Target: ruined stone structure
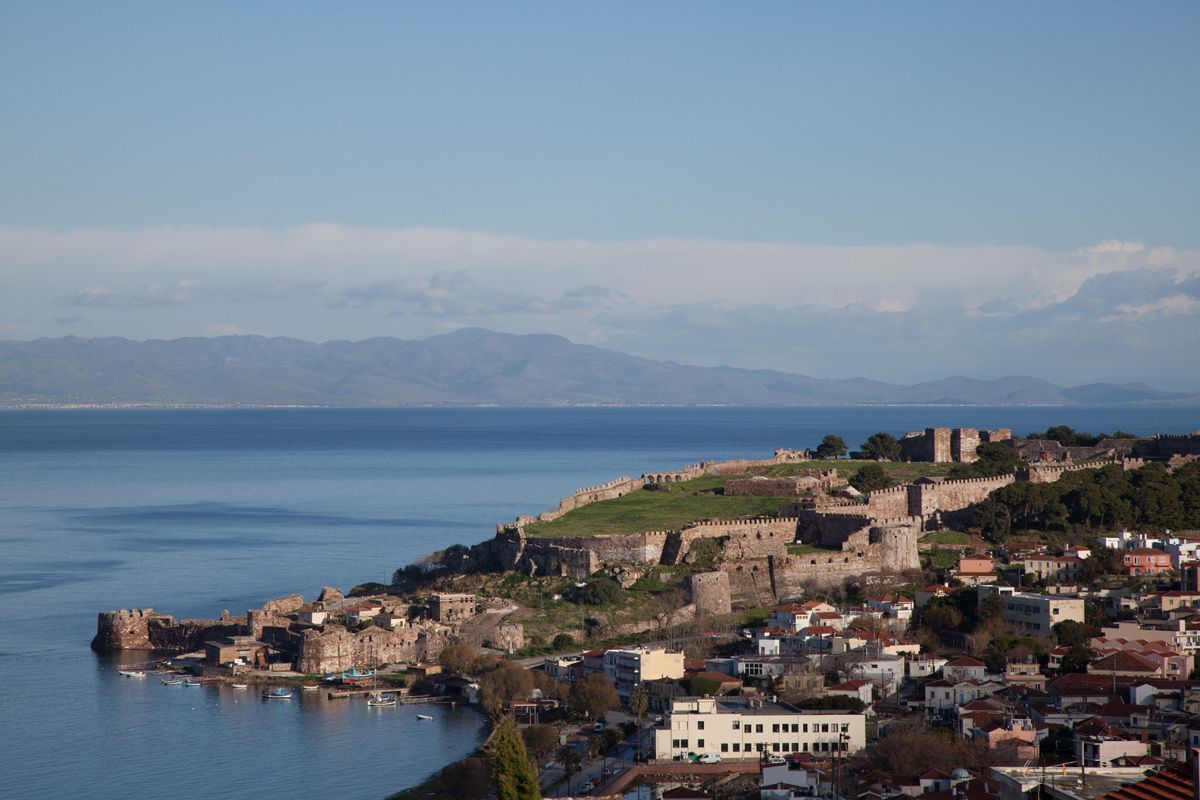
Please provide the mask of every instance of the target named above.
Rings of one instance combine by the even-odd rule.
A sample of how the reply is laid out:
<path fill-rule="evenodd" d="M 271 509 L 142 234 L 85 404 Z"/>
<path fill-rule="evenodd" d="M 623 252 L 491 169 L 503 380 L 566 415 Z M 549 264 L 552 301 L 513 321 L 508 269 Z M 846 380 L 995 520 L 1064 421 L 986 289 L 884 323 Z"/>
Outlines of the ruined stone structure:
<path fill-rule="evenodd" d="M 741 496 L 775 496 L 779 497 L 798 496 L 817 489 L 830 489 L 846 483 L 838 477 L 836 469 L 818 470 L 813 469 L 797 476 L 777 477 L 754 476 L 750 478 L 729 480 L 724 483 L 723 490 L 726 495 Z"/>
<path fill-rule="evenodd" d="M 908 433 L 899 440 L 902 460 L 939 463 L 953 462 L 970 463 L 977 460 L 977 448 L 982 443 L 1009 441 L 1013 438 L 1010 429 L 979 430 L 971 428 L 928 428 L 923 431 Z"/>
<path fill-rule="evenodd" d="M 176 621 L 172 615 L 160 614 L 149 608 L 100 612 L 98 616 L 97 632 L 91 644 L 92 648 L 101 651 L 128 650 L 159 650 L 179 652 L 201 648 L 207 640 L 244 634 L 244 620 L 227 616 L 217 620 L 188 620 Z"/>
<path fill-rule="evenodd" d="M 690 576 L 688 584 L 690 601 L 694 606 L 696 616 L 700 617 L 729 614 L 732 610 L 729 575 L 723 571 L 701 573 Z"/>
<path fill-rule="evenodd" d="M 247 619 L 246 632 L 257 639 L 263 636 L 264 629 L 269 627 L 286 628 L 292 623 L 288 616 L 293 614 L 305 605 L 303 595 L 294 594 L 266 602 L 261 608 L 247 611 Z"/>
<path fill-rule="evenodd" d="M 444 623 L 453 623 L 468 619 L 476 613 L 476 606 L 477 600 L 475 594 L 461 593 L 436 593 L 431 597 L 429 606 L 431 618 L 436 621 Z"/>
<path fill-rule="evenodd" d="M 1058 481 L 1064 473 L 1090 469 L 1098 469 L 1110 465 L 1120 465 L 1124 471 L 1139 469 L 1146 464 L 1146 460 L 1134 458 L 1112 458 L 1075 462 L 1068 460 L 1061 462 L 1047 461 L 1032 463 L 1021 469 L 1018 474 L 1018 479 L 1024 482 L 1033 483 L 1050 483 Z"/>
<path fill-rule="evenodd" d="M 518 622 L 502 623 L 495 628 L 486 644 L 495 649 L 510 653 L 517 651 L 524 647 L 525 643 L 524 629 L 522 624 Z"/>
<path fill-rule="evenodd" d="M 345 671 L 352 667 L 371 668 L 397 663 L 412 663 L 435 660 L 449 641 L 450 628 L 436 623 L 428 622 L 390 631 L 372 626 L 354 633 L 340 626 L 328 625 L 320 629 L 311 628 L 295 634 L 296 670 L 302 672 L 316 674 Z"/>

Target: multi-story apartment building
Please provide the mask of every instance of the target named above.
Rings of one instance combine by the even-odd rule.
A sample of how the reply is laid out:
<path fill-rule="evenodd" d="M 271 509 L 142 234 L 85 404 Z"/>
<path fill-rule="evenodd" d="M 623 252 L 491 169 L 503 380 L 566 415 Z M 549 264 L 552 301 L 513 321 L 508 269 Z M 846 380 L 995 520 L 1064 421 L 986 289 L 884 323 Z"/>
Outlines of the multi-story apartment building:
<path fill-rule="evenodd" d="M 1038 635 L 1050 635 L 1054 625 L 1069 620 L 1085 623 L 1085 601 L 1080 598 L 1015 592 L 1001 598 L 1004 604 L 1004 618 L 1026 632 Z"/>
<path fill-rule="evenodd" d="M 755 698 L 708 698 L 686 697 L 673 700 L 670 712 L 655 733 L 655 754 L 660 759 L 686 758 L 690 754 L 719 754 L 723 760 L 756 759 L 764 752 L 785 754 L 803 753 L 832 755 L 840 750 L 844 754 L 856 752 L 865 746 L 865 719 L 862 714 L 801 709 L 785 703 Z"/>
<path fill-rule="evenodd" d="M 1038 578 L 1056 582 L 1072 582 L 1077 579 L 1084 560 L 1074 556 L 1061 556 L 1037 555 L 1025 558 L 1022 563 L 1026 575 L 1034 575 Z"/>
<path fill-rule="evenodd" d="M 1172 558 L 1170 554 L 1154 548 L 1134 548 L 1124 553 L 1124 563 L 1130 575 L 1136 576 L 1141 575 L 1150 575 L 1170 572 L 1172 568 Z"/>
<path fill-rule="evenodd" d="M 638 684 L 664 678 L 676 679 L 684 677 L 684 656 L 682 652 L 672 652 L 664 649 L 640 648 L 610 649 L 603 653 L 603 673 L 615 683 L 618 695 L 624 700 L 628 699 Z"/>

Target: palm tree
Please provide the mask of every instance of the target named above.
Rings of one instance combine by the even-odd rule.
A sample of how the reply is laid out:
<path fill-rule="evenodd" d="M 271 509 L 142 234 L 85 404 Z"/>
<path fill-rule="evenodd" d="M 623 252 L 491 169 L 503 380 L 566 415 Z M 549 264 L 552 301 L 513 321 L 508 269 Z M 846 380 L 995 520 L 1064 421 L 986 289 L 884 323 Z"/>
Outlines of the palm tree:
<path fill-rule="evenodd" d="M 577 773 L 582 761 L 581 757 L 577 750 L 568 746 L 563 746 L 558 753 L 558 758 L 563 767 L 566 778 L 567 795 L 571 794 L 570 782 L 572 775 Z"/>
<path fill-rule="evenodd" d="M 635 748 L 636 752 L 635 759 L 635 763 L 640 763 L 640 747 L 642 731 L 642 718 L 648 708 L 649 702 L 648 694 L 643 686 L 639 684 L 631 695 L 628 703 L 630 712 L 634 714 L 637 722 L 637 728 L 635 732 Z"/>

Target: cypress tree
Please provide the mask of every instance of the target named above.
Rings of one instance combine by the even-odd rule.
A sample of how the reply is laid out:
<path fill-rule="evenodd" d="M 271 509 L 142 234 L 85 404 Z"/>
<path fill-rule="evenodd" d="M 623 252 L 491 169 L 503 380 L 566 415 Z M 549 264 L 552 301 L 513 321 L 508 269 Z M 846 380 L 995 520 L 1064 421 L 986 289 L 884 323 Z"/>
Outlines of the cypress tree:
<path fill-rule="evenodd" d="M 486 750 L 492 762 L 492 773 L 499 800 L 541 800 L 537 773 L 529 756 L 523 739 L 513 718 L 506 715 L 498 722 Z"/>

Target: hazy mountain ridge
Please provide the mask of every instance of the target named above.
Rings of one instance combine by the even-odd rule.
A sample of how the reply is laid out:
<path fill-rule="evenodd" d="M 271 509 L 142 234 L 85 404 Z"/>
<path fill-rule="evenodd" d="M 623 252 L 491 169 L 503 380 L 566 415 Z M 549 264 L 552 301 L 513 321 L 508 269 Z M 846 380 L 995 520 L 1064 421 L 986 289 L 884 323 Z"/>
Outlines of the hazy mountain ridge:
<path fill-rule="evenodd" d="M 70 338 L 0 342 L 0 404 L 199 404 L 383 406 L 442 404 L 461 405 L 654 405 L 663 404 L 824 405 L 892 404 L 967 405 L 1053 405 L 1145 403 L 1200 404 L 1200 397 L 1164 392 L 1142 384 L 1095 384 L 1066 388 L 1023 375 L 986 380 L 956 377 L 904 386 L 862 378 L 826 379 L 771 370 L 692 366 L 638 357 L 545 334 L 517 335 L 467 329 L 422 340 L 378 339 L 316 343 L 282 337 L 238 336 L 137 341 L 113 337 L 93 339 Z"/>

